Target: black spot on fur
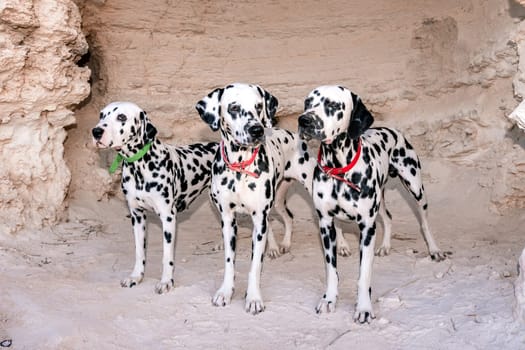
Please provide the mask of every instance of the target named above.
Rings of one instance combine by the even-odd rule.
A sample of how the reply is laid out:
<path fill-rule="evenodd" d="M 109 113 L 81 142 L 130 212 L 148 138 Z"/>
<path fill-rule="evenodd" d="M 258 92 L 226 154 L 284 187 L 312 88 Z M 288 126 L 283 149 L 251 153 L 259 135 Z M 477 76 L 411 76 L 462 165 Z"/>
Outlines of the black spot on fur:
<path fill-rule="evenodd" d="M 271 184 L 269 179 L 268 178 L 265 182 L 265 198 L 269 199 L 272 198 L 272 191 Z"/>
<path fill-rule="evenodd" d="M 235 251 L 236 247 L 236 236 L 234 236 L 236 235 L 232 236 L 230 242 L 230 246 L 233 251 Z"/>
<path fill-rule="evenodd" d="M 368 233 L 367 231 L 366 236 L 363 244 L 365 245 L 363 246 L 369 246 L 372 239 L 375 234 L 375 223 L 373 226 L 369 228 Z"/>

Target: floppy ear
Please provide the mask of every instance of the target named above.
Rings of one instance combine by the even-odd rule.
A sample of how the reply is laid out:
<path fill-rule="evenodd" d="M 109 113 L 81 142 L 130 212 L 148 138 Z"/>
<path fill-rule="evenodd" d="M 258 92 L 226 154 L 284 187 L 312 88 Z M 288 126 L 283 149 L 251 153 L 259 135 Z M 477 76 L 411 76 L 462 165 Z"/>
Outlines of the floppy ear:
<path fill-rule="evenodd" d="M 264 89 L 262 89 L 263 93 L 263 97 L 265 102 L 264 104 L 265 106 L 265 110 L 267 118 L 265 121 L 265 127 L 270 128 L 278 123 L 277 122 L 276 113 L 278 105 L 278 101 L 276 97 L 275 97 Z"/>
<path fill-rule="evenodd" d="M 222 88 L 217 88 L 210 93 L 205 97 L 197 103 L 195 107 L 199 114 L 202 120 L 208 124 L 213 131 L 217 131 L 219 129 L 220 119 L 220 102 L 224 89 Z"/>
<path fill-rule="evenodd" d="M 373 117 L 361 100 L 359 96 L 358 96 L 353 93 L 351 93 L 353 105 L 350 122 L 348 129 L 348 135 L 351 139 L 355 139 L 362 135 L 366 130 L 370 128 L 374 121 Z"/>
<path fill-rule="evenodd" d="M 149 120 L 145 111 L 141 111 L 140 114 L 140 119 L 143 123 L 144 127 L 144 133 L 143 131 L 144 138 L 144 142 L 146 143 L 154 140 L 154 139 L 157 134 L 157 130 L 154 126 Z"/>

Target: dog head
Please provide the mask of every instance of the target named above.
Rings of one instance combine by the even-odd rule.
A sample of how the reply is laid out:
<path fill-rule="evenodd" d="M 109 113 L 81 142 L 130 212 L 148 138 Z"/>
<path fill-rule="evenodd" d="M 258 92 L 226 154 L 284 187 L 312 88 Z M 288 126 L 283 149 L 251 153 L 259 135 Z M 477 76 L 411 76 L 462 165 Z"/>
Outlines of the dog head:
<path fill-rule="evenodd" d="M 256 145 L 264 142 L 265 136 L 265 128 L 271 128 L 275 123 L 275 116 L 278 104 L 278 100 L 269 93 L 257 85 L 236 83 L 214 90 L 196 104 L 196 108 L 200 116 L 210 127 L 214 132 L 220 129 L 222 138 L 242 146 L 252 145 Z"/>
<path fill-rule="evenodd" d="M 313 90 L 307 97 L 304 104 L 304 112 L 299 118 L 299 134 L 304 139 L 314 138 L 319 140 L 324 143 L 329 144 L 339 137 L 345 135 L 352 139 L 356 139 L 366 131 L 372 124 L 374 119 L 359 97 L 346 88 L 339 86 L 322 86 Z"/>
<path fill-rule="evenodd" d="M 145 144 L 154 140 L 157 133 L 156 128 L 152 125 L 148 119 L 145 111 L 133 103 L 129 102 L 113 102 L 100 111 L 100 119 L 97 125 L 92 130 L 93 141 L 96 147 L 103 148 L 112 148 L 118 151 L 126 146 L 131 147 Z"/>

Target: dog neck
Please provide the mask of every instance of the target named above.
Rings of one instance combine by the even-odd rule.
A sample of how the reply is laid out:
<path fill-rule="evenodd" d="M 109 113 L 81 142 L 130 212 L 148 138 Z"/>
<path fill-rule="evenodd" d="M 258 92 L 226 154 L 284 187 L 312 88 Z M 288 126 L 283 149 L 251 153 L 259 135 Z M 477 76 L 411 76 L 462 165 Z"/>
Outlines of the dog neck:
<path fill-rule="evenodd" d="M 258 166 L 256 165 L 259 153 L 261 146 L 251 147 L 253 146 L 248 147 L 225 143 L 223 139 L 220 144 L 220 151 L 222 159 L 226 167 L 233 171 L 245 174 L 252 177 L 259 178 L 261 169 L 255 170 Z"/>
<path fill-rule="evenodd" d="M 138 162 L 140 163 L 142 158 L 146 155 L 153 144 L 153 142 L 148 142 L 134 154 L 131 156 L 124 156 L 119 152 L 112 163 L 109 169 L 109 173 L 112 174 L 120 167 L 122 163 L 126 164 L 130 164 L 131 168 L 136 166 L 132 163 Z"/>
<path fill-rule="evenodd" d="M 321 143 L 320 147 L 323 163 L 327 166 L 333 168 L 337 168 L 344 167 L 352 161 L 356 155 L 358 148 L 359 143 L 359 139 L 351 139 L 348 137 L 338 137 L 330 144 Z"/>
<path fill-rule="evenodd" d="M 260 174 L 254 171 L 249 170 L 246 168 L 251 168 L 255 161 L 258 155 L 259 147 L 255 148 L 249 159 L 237 162 L 230 162 L 226 153 L 225 148 L 224 141 L 221 141 L 220 146 L 220 150 L 222 158 L 225 164 L 230 170 L 245 174 L 253 177 L 258 178 Z"/>
<path fill-rule="evenodd" d="M 160 142 L 159 142 L 155 139 L 153 139 L 148 141 L 147 142 L 142 140 L 140 141 L 126 143 L 118 152 L 121 156 L 125 158 L 129 158 L 133 157 L 143 150 L 149 142 L 151 145 L 150 147 L 151 149 L 159 147 Z"/>
<path fill-rule="evenodd" d="M 223 139 L 224 149 L 227 156 L 229 162 L 233 163 L 242 162 L 247 160 L 251 158 L 256 149 L 259 149 L 261 145 L 255 146 L 246 146 L 237 144 Z"/>

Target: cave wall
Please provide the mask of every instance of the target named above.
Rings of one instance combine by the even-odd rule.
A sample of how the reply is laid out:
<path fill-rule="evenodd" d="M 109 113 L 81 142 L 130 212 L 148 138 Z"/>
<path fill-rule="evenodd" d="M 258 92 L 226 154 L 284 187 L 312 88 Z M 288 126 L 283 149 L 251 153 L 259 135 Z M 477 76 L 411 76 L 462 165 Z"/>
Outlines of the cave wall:
<path fill-rule="evenodd" d="M 24 1 L 4 0 L 0 5 L 0 105 L 2 109 L 0 124 L 0 196 L 2 232 L 13 232 L 23 227 L 35 228 L 54 223 L 61 217 L 69 200 L 82 191 L 94 193 L 99 200 L 118 193 L 118 176 L 110 176 L 106 171 L 114 153 L 94 150 L 91 144 L 90 129 L 96 124 L 99 110 L 107 103 L 117 100 L 131 100 L 145 108 L 167 142 L 180 143 L 216 138 L 200 120 L 194 109 L 195 103 L 213 88 L 237 81 L 258 83 L 278 97 L 280 104 L 278 112 L 283 126 L 296 130 L 296 118 L 302 109 L 304 96 L 317 85 L 335 83 L 345 85 L 360 95 L 376 117 L 376 124 L 393 126 L 405 131 L 424 159 L 447 169 L 462 167 L 476 170 L 478 175 L 468 185 L 489 191 L 491 210 L 503 213 L 507 208 L 525 207 L 525 184 L 522 180 L 525 168 L 523 135 L 515 131 L 505 117 L 525 95 L 524 52 L 523 8 L 513 0 L 456 0 L 407 2 L 402 0 L 352 1 L 257 1 L 89 0 L 40 0 Z M 446 181 L 437 171 L 433 181 Z"/>
<path fill-rule="evenodd" d="M 328 83 L 342 83 L 362 95 L 378 113 L 389 113 L 396 119 L 398 110 L 414 111 L 406 105 L 423 99 L 438 98 L 469 86 L 490 87 L 495 80 L 512 77 L 516 69 L 516 51 L 508 42 L 515 24 L 509 13 L 507 1 L 448 0 L 443 2 L 421 1 L 409 6 L 402 0 L 369 2 L 355 1 L 327 1 L 321 5 L 316 1 L 303 1 L 299 7 L 294 1 L 265 2 L 197 1 L 168 1 L 130 2 L 122 0 L 87 2 L 82 7 L 84 29 L 91 46 L 97 73 L 95 92 L 108 100 L 126 98 L 140 103 L 170 125 L 165 131 L 167 137 L 175 135 L 182 122 L 190 123 L 195 120 L 194 103 L 211 88 L 235 81 L 259 82 L 280 98 L 280 115 L 294 115 L 302 108 L 304 96 L 316 85 Z"/>
<path fill-rule="evenodd" d="M 76 5 L 68 0 L 34 0 L 30 1 L 4 0 L 0 3 L 0 195 L 0 234 L 15 232 L 23 227 L 36 228 L 57 222 L 63 215 L 66 195 L 70 184 L 71 173 L 64 160 L 64 141 L 67 134 L 65 128 L 76 121 L 72 109 L 89 95 L 89 69 L 80 67 L 75 64 L 89 48 L 81 29 L 81 17 Z"/>
<path fill-rule="evenodd" d="M 95 124 L 99 108 L 114 100 L 131 100 L 143 107 L 159 127 L 161 137 L 171 142 L 191 142 L 215 137 L 199 119 L 193 105 L 213 88 L 237 81 L 258 83 L 277 96 L 280 102 L 278 113 L 285 128 L 296 129 L 296 117 L 301 112 L 304 98 L 314 86 L 333 83 L 345 85 L 360 95 L 376 117 L 376 125 L 393 126 L 405 131 L 424 159 L 439 160 L 442 167 L 457 166 L 479 169 L 479 176 L 471 183 L 492 193 L 489 205 L 496 213 L 508 208 L 525 207 L 523 176 L 523 139 L 511 127 L 505 116 L 519 103 L 523 83 L 520 60 L 523 36 L 519 24 L 525 14 L 520 5 L 512 0 L 487 1 L 475 0 L 458 0 L 406 2 L 401 0 L 355 1 L 303 1 L 247 2 L 219 1 L 164 1 L 130 2 L 122 0 L 80 2 L 84 29 L 91 47 L 93 76 L 93 101 L 82 118 L 84 126 L 77 130 L 85 145 L 77 148 L 71 162 L 91 164 L 84 170 L 80 169 L 82 182 L 72 184 L 76 188 L 95 188 L 100 198 L 115 191 L 115 184 L 105 170 L 112 157 L 111 153 L 100 152 L 96 155 L 89 147 L 89 128 Z"/>

